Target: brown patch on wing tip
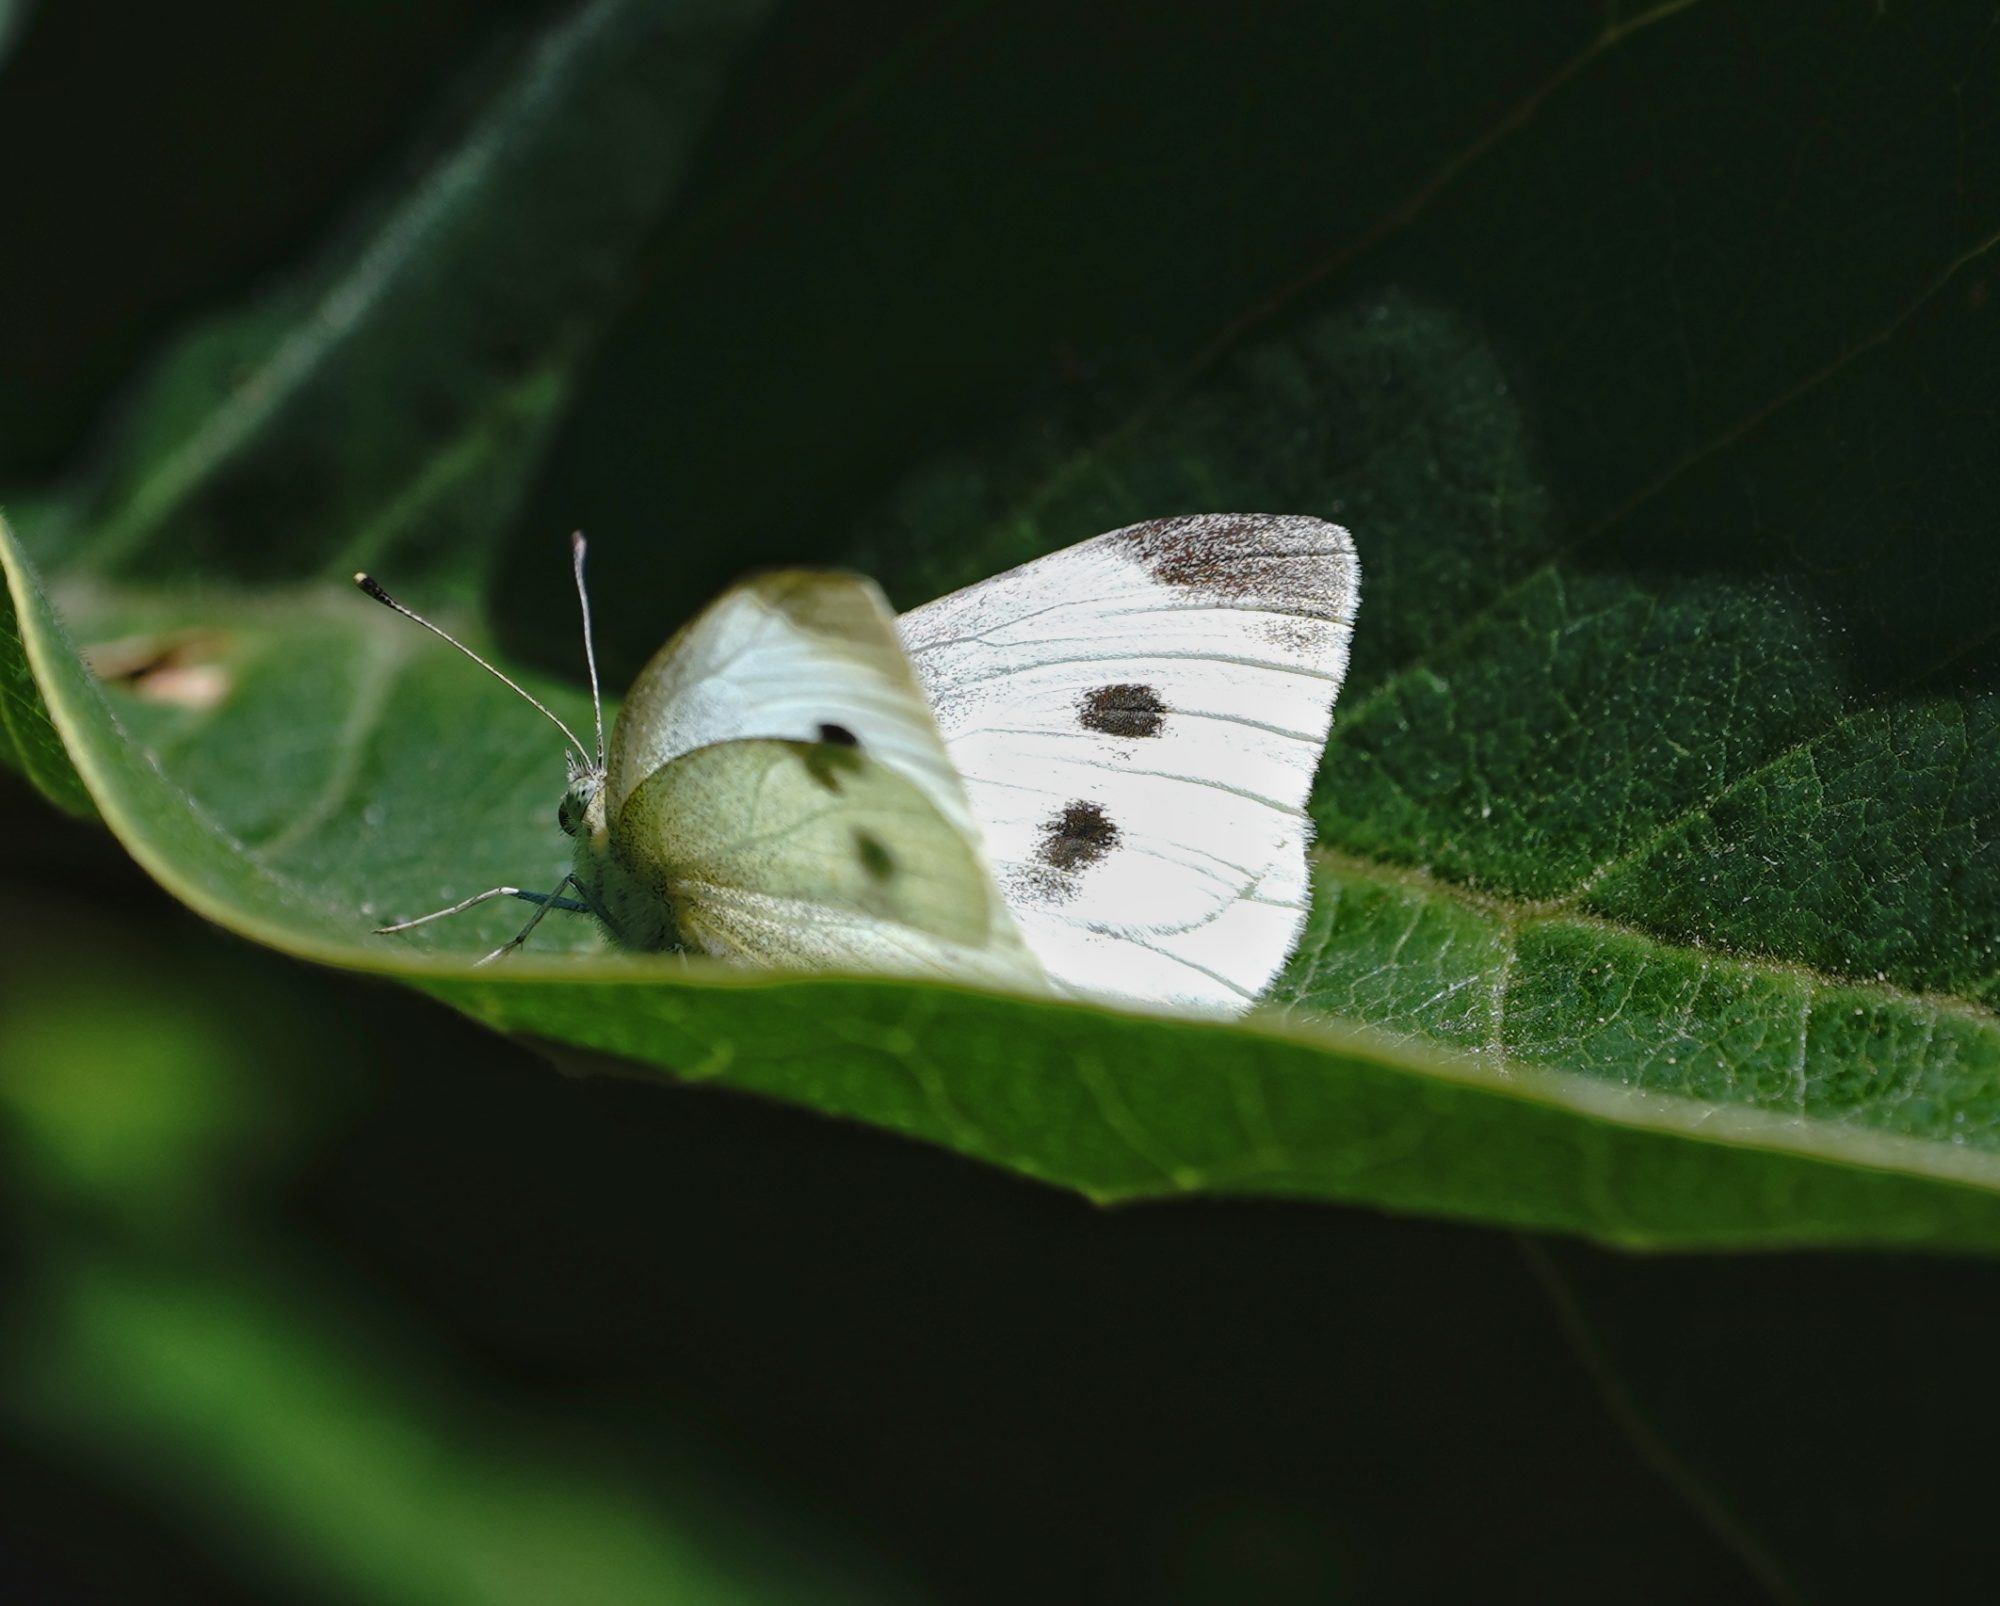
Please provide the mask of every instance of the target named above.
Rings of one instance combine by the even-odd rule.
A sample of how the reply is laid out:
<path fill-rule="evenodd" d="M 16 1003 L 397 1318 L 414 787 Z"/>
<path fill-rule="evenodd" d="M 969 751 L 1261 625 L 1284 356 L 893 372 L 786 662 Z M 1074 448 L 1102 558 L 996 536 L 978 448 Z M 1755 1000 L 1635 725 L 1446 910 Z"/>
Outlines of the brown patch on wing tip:
<path fill-rule="evenodd" d="M 1156 691 L 1150 686 L 1132 683 L 1120 683 L 1096 688 L 1079 699 L 1079 720 L 1085 728 L 1123 738 L 1137 739 L 1159 737 L 1168 709 Z"/>
<path fill-rule="evenodd" d="M 1302 657 L 1317 655 L 1327 648 L 1329 625 L 1323 621 L 1290 617 L 1274 617 L 1260 624 L 1260 634 L 1271 644 Z"/>
<path fill-rule="evenodd" d="M 1128 549 L 1160 583 L 1234 595 L 1236 576 L 1229 561 L 1231 543 L 1239 543 L 1265 521 L 1254 516 L 1223 516 L 1174 517 L 1148 521 L 1118 532 L 1115 543 Z"/>
<path fill-rule="evenodd" d="M 1346 603 L 1353 558 L 1327 537 L 1328 525 L 1313 517 L 1263 514 L 1208 514 L 1160 519 L 1134 525 L 1105 537 L 1144 565 L 1155 581 L 1215 597 L 1306 604 L 1336 615 Z"/>
<path fill-rule="evenodd" d="M 1066 873 L 1075 873 L 1102 859 L 1115 846 L 1120 834 L 1117 826 L 1096 802 L 1077 800 L 1067 804 L 1061 814 L 1046 822 L 1042 839 L 1036 851 L 1039 861 L 1051 869 Z"/>

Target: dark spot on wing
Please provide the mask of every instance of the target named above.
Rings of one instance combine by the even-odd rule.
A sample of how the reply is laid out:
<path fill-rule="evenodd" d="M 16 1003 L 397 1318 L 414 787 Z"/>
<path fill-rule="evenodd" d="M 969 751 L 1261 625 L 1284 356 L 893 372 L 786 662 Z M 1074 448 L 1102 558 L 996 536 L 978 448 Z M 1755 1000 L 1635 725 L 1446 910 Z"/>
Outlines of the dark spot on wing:
<path fill-rule="evenodd" d="M 1036 851 L 1038 860 L 1049 868 L 1066 873 L 1077 872 L 1102 859 L 1115 845 L 1119 836 L 1118 828 L 1097 803 L 1078 799 L 1068 804 L 1061 813 L 1045 824 L 1043 837 Z"/>
<path fill-rule="evenodd" d="M 1119 840 L 1119 829 L 1099 804 L 1086 800 L 1075 800 L 1044 824 L 1033 863 L 1014 867 L 1005 878 L 1010 896 L 1050 907 L 1067 903 L 1078 890 L 1077 874 L 1107 855 Z"/>
<path fill-rule="evenodd" d="M 1084 695 L 1079 704 L 1079 720 L 1086 728 L 1118 737 L 1134 739 L 1156 737 L 1160 734 L 1167 711 L 1166 706 L 1152 687 L 1138 684 L 1122 683 L 1100 687 Z"/>
<path fill-rule="evenodd" d="M 894 856 L 880 839 L 866 830 L 857 829 L 852 833 L 856 850 L 863 868 L 870 878 L 879 882 L 886 881 L 895 875 L 897 867 Z"/>
<path fill-rule="evenodd" d="M 858 749 L 861 745 L 858 737 L 846 726 L 833 723 L 821 723 L 818 727 L 818 740 L 823 743 Z"/>
<path fill-rule="evenodd" d="M 856 749 L 829 742 L 802 744 L 797 749 L 811 779 L 825 790 L 837 794 L 842 790 L 841 777 L 860 772 L 862 760 Z"/>

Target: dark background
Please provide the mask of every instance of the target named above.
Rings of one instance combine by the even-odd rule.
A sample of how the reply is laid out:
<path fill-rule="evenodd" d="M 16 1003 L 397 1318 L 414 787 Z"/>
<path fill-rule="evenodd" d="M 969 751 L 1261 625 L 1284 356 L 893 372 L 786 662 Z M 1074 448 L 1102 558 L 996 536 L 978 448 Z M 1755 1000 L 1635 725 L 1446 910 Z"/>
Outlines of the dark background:
<path fill-rule="evenodd" d="M 384 1467 L 302 1465 L 296 1499 L 262 1493 L 289 1423 L 254 1413 L 230 1427 L 138 1408 L 152 1386 L 119 1369 L 124 1305 L 78 1293 L 145 1260 L 175 1297 L 239 1305 L 280 1350 L 296 1334 L 411 1411 L 385 1453 L 479 1467 L 493 1441 L 696 1539 L 720 1571 L 788 1599 L 1241 1601 L 1954 1597 L 1980 1585 L 1996 1432 L 1989 1368 L 2000 1281 L 1983 1265 L 1826 1256 L 1655 1260 L 1331 1209 L 1213 1203 L 1109 1212 L 888 1138 L 714 1093 L 559 1075 L 542 1059 L 389 987 L 309 971 L 210 932 L 151 886 L 100 832 L 62 822 L 11 775 L 0 781 L 0 1075 L 71 1066 L 100 1082 L 69 1105 L 13 1096 L 1 1136 L 6 1374 L 0 1595 L 50 1601 L 353 1599 L 428 1598 L 408 1557 L 343 1555 L 381 1532 L 340 1512 Z M 324 238 L 327 221 L 410 152 L 541 7 L 468 3 L 116 6 L 99 1 L 32 9 L 0 76 L 0 483 L 29 486 L 87 460 L 134 368 L 185 318 L 241 297 Z M 779 529 L 808 495 L 863 497 L 927 444 L 1063 388 L 1076 357 L 1056 320 L 970 335 L 892 397 L 864 399 L 745 523 Z M 692 190 L 716 189 L 934 15 L 911 5 L 781 15 L 732 88 Z M 1157 43 L 1126 8 L 1022 27 L 1009 48 L 1074 51 L 1078 75 L 1108 74 L 1147 49 L 1191 61 L 1232 38 L 1282 60 L 1301 9 L 1180 7 Z M 977 254 L 924 245 L 972 195 L 1039 227 L 977 127 L 1027 108 L 966 106 L 962 189 L 910 197 L 910 279 L 897 293 L 941 304 L 880 334 L 916 346 L 966 312 L 935 280 Z M 740 318 L 676 330 L 640 305 L 605 354 L 596 420 L 537 494 L 569 523 L 590 513 L 590 450 L 631 371 Z M 1127 298 L 1109 344 L 1186 343 L 1241 309 L 1226 249 Z M 826 313 L 788 300 L 770 260 L 724 230 L 699 264 L 656 263 L 771 301 L 780 337 Z M 851 194 L 853 153 L 831 152 L 767 200 L 766 232 L 803 239 Z M 502 1500 L 416 1516 L 442 1577 L 472 1578 Z M 503 625 L 535 648 L 543 562 L 516 543 L 497 592 Z M 704 455 L 673 495 L 694 524 L 746 467 Z M 938 100 L 957 97 L 977 29 L 939 46 Z M 645 1579 L 635 1598 L 704 1599 L 703 1585 Z M 695 555 L 720 567 L 742 555 L 721 539 Z M 1074 321 L 1104 331 L 1107 309 L 1083 299 Z"/>

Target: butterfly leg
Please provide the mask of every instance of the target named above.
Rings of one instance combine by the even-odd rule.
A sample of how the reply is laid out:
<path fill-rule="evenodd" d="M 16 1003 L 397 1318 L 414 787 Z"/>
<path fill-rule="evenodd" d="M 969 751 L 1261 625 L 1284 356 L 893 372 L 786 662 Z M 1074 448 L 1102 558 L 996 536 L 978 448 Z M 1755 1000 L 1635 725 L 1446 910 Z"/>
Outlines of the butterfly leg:
<path fill-rule="evenodd" d="M 566 887 L 581 891 L 573 876 L 566 876 L 554 893 L 544 895 L 527 893 L 514 890 L 512 895 L 535 902 L 538 906 L 518 933 L 506 943 L 475 962 L 475 968 L 490 964 L 523 945 L 536 927 L 552 908 L 578 912 L 590 912 L 588 904 L 560 896 Z"/>
<path fill-rule="evenodd" d="M 590 912 L 587 905 L 558 895 L 562 885 L 572 884 L 568 877 L 559 885 L 557 894 L 544 894 L 508 886 L 495 887 L 461 901 L 453 906 L 375 929 L 375 934 L 392 934 L 463 912 L 495 898 L 512 897 L 540 905 L 545 909 L 552 907 L 572 912 Z"/>

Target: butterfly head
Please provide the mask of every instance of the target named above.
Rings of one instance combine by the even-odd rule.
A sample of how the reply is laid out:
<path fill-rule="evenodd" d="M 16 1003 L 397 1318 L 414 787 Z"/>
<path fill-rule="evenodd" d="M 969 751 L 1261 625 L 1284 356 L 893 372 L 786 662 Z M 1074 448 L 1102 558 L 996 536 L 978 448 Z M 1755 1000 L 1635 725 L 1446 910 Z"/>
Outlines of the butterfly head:
<path fill-rule="evenodd" d="M 567 785 L 558 809 L 558 825 L 565 835 L 572 837 L 591 834 L 601 821 L 603 811 L 600 803 L 607 774 L 602 763 L 590 764 L 572 752 L 569 756 Z"/>

